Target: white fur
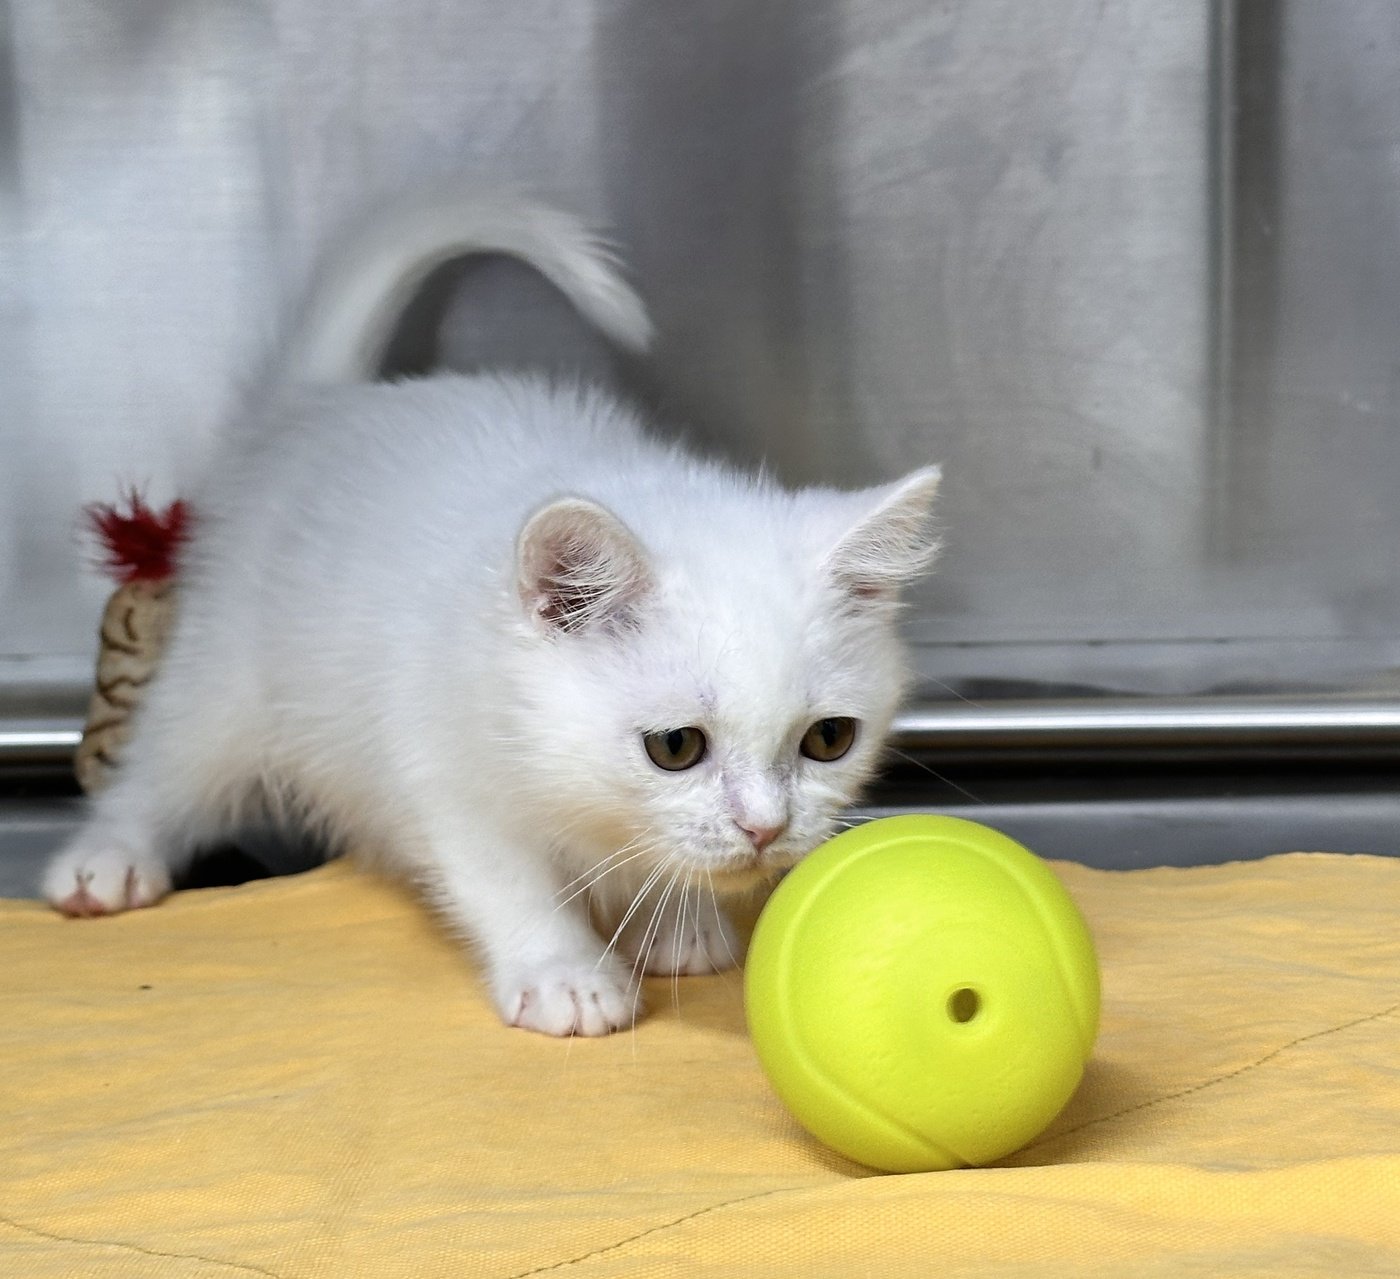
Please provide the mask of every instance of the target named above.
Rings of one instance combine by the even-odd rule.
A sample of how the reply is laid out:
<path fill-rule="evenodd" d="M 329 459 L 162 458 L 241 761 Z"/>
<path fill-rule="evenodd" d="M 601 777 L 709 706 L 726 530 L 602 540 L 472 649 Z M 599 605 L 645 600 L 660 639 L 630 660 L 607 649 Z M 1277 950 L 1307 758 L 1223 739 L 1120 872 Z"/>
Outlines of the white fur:
<path fill-rule="evenodd" d="M 401 383 L 292 390 L 271 400 L 227 446 L 195 501 L 198 531 L 181 564 L 179 620 L 119 775 L 45 876 L 45 895 L 69 913 L 101 913 L 155 902 L 194 849 L 261 804 L 306 817 L 352 851 L 414 880 L 480 956 L 504 1020 L 553 1034 L 603 1034 L 635 1017 L 638 972 L 706 972 L 734 961 L 735 936 L 715 899 L 789 866 L 828 835 L 871 771 L 906 678 L 891 605 L 896 585 L 926 567 L 934 548 L 927 517 L 936 470 L 870 492 L 784 491 L 650 439 L 631 411 L 599 392 L 519 378 L 443 376 Z M 647 758 L 644 733 L 700 726 L 710 751 L 692 770 L 667 773 Z M 802 757 L 798 741 L 816 719 L 851 715 L 862 725 L 850 754 L 829 764 Z M 746 830 L 781 831 L 760 851 Z"/>

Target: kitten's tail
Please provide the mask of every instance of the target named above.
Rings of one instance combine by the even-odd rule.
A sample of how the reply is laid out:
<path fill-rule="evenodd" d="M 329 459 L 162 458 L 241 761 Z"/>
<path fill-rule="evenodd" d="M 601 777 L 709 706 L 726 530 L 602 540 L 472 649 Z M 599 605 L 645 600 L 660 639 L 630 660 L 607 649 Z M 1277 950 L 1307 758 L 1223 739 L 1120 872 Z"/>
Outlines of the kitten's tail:
<path fill-rule="evenodd" d="M 388 341 L 407 304 L 433 271 L 455 258 L 474 253 L 499 253 L 519 258 L 553 283 L 600 332 L 627 349 L 639 351 L 648 347 L 653 331 L 643 303 L 622 277 L 612 252 L 581 221 L 562 211 L 517 196 L 469 194 L 462 190 L 439 188 L 369 218 L 318 270 L 300 317 L 280 357 L 277 381 L 342 382 L 374 378 Z"/>

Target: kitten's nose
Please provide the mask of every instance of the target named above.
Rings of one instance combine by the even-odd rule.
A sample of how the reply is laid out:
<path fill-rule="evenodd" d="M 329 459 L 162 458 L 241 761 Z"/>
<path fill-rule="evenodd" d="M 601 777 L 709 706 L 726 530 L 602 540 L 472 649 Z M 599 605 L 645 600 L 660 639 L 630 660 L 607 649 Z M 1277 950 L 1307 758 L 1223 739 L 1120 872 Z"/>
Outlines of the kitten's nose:
<path fill-rule="evenodd" d="M 740 822 L 735 822 L 748 838 L 757 853 L 763 852 L 786 828 L 786 824 L 767 826 L 750 825 Z"/>

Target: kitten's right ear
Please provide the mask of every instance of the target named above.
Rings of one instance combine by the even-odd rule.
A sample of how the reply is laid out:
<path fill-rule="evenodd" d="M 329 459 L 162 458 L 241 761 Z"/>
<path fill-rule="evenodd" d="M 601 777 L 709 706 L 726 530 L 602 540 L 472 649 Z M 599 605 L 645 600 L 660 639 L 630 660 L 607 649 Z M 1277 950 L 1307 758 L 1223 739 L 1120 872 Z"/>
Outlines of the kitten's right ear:
<path fill-rule="evenodd" d="M 545 632 L 576 632 L 619 620 L 653 586 L 653 575 L 643 548 L 626 525 L 603 506 L 583 498 L 559 498 L 531 516 L 516 541 L 517 587 L 526 613 Z"/>

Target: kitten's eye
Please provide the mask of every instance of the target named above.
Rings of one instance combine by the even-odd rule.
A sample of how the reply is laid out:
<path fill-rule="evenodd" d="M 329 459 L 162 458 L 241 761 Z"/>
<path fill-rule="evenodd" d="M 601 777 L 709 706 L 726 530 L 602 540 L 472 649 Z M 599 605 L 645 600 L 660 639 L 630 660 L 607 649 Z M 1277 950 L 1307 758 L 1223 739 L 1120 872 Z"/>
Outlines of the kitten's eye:
<path fill-rule="evenodd" d="M 692 768 L 703 759 L 707 748 L 707 739 L 699 728 L 689 726 L 666 731 L 645 734 L 643 740 L 649 758 L 659 767 L 668 771 L 682 771 Z"/>
<path fill-rule="evenodd" d="M 831 762 L 841 758 L 851 749 L 856 737 L 857 721 L 848 717 L 830 717 L 818 721 L 809 727 L 802 739 L 800 746 L 801 753 L 808 758 L 820 762 Z"/>

